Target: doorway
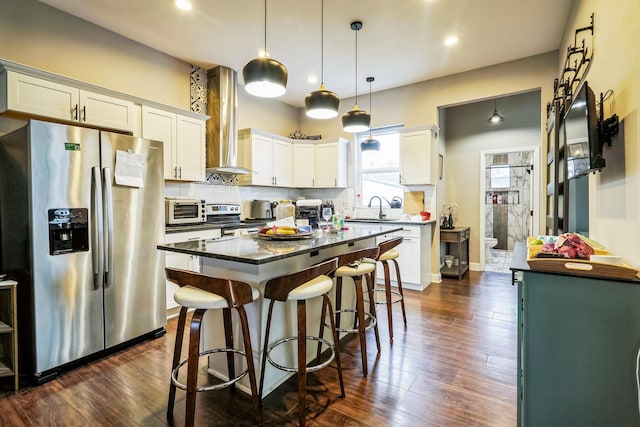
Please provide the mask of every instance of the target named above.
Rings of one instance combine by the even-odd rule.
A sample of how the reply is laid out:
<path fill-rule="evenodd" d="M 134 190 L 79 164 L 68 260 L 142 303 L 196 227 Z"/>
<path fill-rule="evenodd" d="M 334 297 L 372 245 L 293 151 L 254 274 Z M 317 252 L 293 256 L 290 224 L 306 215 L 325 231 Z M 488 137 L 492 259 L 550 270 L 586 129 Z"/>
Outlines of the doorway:
<path fill-rule="evenodd" d="M 516 242 L 525 241 L 527 237 L 533 234 L 535 225 L 534 215 L 536 200 L 533 196 L 537 180 L 537 170 L 535 166 L 538 150 L 537 148 L 524 147 L 512 150 L 485 151 L 481 153 L 481 214 L 480 223 L 483 230 L 481 244 L 481 257 L 484 271 L 503 272 L 508 273 L 511 264 L 513 252 Z"/>

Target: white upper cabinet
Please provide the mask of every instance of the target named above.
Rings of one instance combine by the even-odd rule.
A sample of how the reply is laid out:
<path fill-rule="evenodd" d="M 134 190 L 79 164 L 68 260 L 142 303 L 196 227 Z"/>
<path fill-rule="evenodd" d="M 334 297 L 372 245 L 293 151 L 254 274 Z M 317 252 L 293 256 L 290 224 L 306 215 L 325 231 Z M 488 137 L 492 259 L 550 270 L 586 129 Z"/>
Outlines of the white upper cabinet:
<path fill-rule="evenodd" d="M 271 136 L 249 129 L 238 132 L 238 152 L 239 166 L 250 169 L 252 173 L 238 177 L 238 182 L 245 185 L 291 187 L 293 186 L 293 145 L 287 138 Z"/>
<path fill-rule="evenodd" d="M 435 127 L 420 129 L 408 129 L 400 133 L 400 184 L 405 185 L 432 185 L 436 184 L 437 156 L 437 132 Z"/>
<path fill-rule="evenodd" d="M 205 155 L 206 121 L 184 116 L 176 113 L 147 106 L 142 106 L 142 137 L 164 142 L 164 175 L 166 180 L 191 181 L 205 181 Z"/>
<path fill-rule="evenodd" d="M 314 188 L 315 172 L 315 152 L 316 146 L 312 143 L 295 142 L 293 145 L 293 186 L 297 188 Z"/>
<path fill-rule="evenodd" d="M 0 108 L 2 112 L 9 110 L 15 112 L 73 122 L 77 122 L 104 128 L 128 131 L 134 131 L 134 105 L 131 101 L 101 94 L 48 80 L 8 70 L 4 70 L 1 77 L 2 81 Z"/>
<path fill-rule="evenodd" d="M 344 137 L 319 141 L 316 145 L 315 156 L 315 188 L 325 188 L 336 187 L 343 188 L 347 186 L 347 162 L 348 142 Z"/>

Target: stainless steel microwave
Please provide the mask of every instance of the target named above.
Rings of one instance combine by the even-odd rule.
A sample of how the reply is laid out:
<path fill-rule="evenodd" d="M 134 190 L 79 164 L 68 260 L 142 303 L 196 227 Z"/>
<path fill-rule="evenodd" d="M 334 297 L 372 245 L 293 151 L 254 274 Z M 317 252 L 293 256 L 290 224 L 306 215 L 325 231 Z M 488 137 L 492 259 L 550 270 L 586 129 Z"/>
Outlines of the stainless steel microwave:
<path fill-rule="evenodd" d="M 205 200 L 181 198 L 165 198 L 165 216 L 167 225 L 201 223 L 206 222 L 206 204 Z"/>

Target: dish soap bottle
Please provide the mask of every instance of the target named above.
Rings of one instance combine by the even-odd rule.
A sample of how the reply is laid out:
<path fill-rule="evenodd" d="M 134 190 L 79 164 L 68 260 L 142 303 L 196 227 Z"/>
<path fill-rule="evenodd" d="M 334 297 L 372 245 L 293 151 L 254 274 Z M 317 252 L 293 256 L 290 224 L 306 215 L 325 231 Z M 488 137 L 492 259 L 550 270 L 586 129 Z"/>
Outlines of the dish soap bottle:
<path fill-rule="evenodd" d="M 281 200 L 278 204 L 276 208 L 276 220 L 278 220 L 289 217 L 295 218 L 295 207 L 290 200 Z"/>

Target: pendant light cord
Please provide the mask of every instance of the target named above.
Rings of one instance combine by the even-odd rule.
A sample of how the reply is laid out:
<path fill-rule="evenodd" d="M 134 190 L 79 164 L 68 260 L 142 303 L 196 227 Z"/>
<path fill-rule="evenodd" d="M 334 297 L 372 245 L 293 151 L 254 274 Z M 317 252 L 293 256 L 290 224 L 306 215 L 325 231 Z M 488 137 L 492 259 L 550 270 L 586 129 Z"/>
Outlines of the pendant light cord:
<path fill-rule="evenodd" d="M 324 69 L 323 65 L 324 61 L 324 5 L 324 0 L 321 0 L 321 86 L 325 85 L 324 84 Z"/>
<path fill-rule="evenodd" d="M 264 52 L 265 58 L 267 55 L 267 0 L 264 0 Z"/>
<path fill-rule="evenodd" d="M 372 104 L 371 99 L 372 101 L 371 93 L 371 89 L 373 78 L 374 77 L 370 77 L 366 79 L 369 81 L 370 86 L 369 97 L 370 99 L 369 110 L 370 115 L 372 111 Z M 372 139 L 371 126 L 369 126 L 369 140 L 371 140 Z"/>
<path fill-rule="evenodd" d="M 358 105 L 357 98 L 358 94 L 357 83 L 358 77 L 357 79 L 358 73 L 358 29 L 355 30 L 356 35 L 355 40 L 355 103 L 357 107 L 357 103 Z"/>

